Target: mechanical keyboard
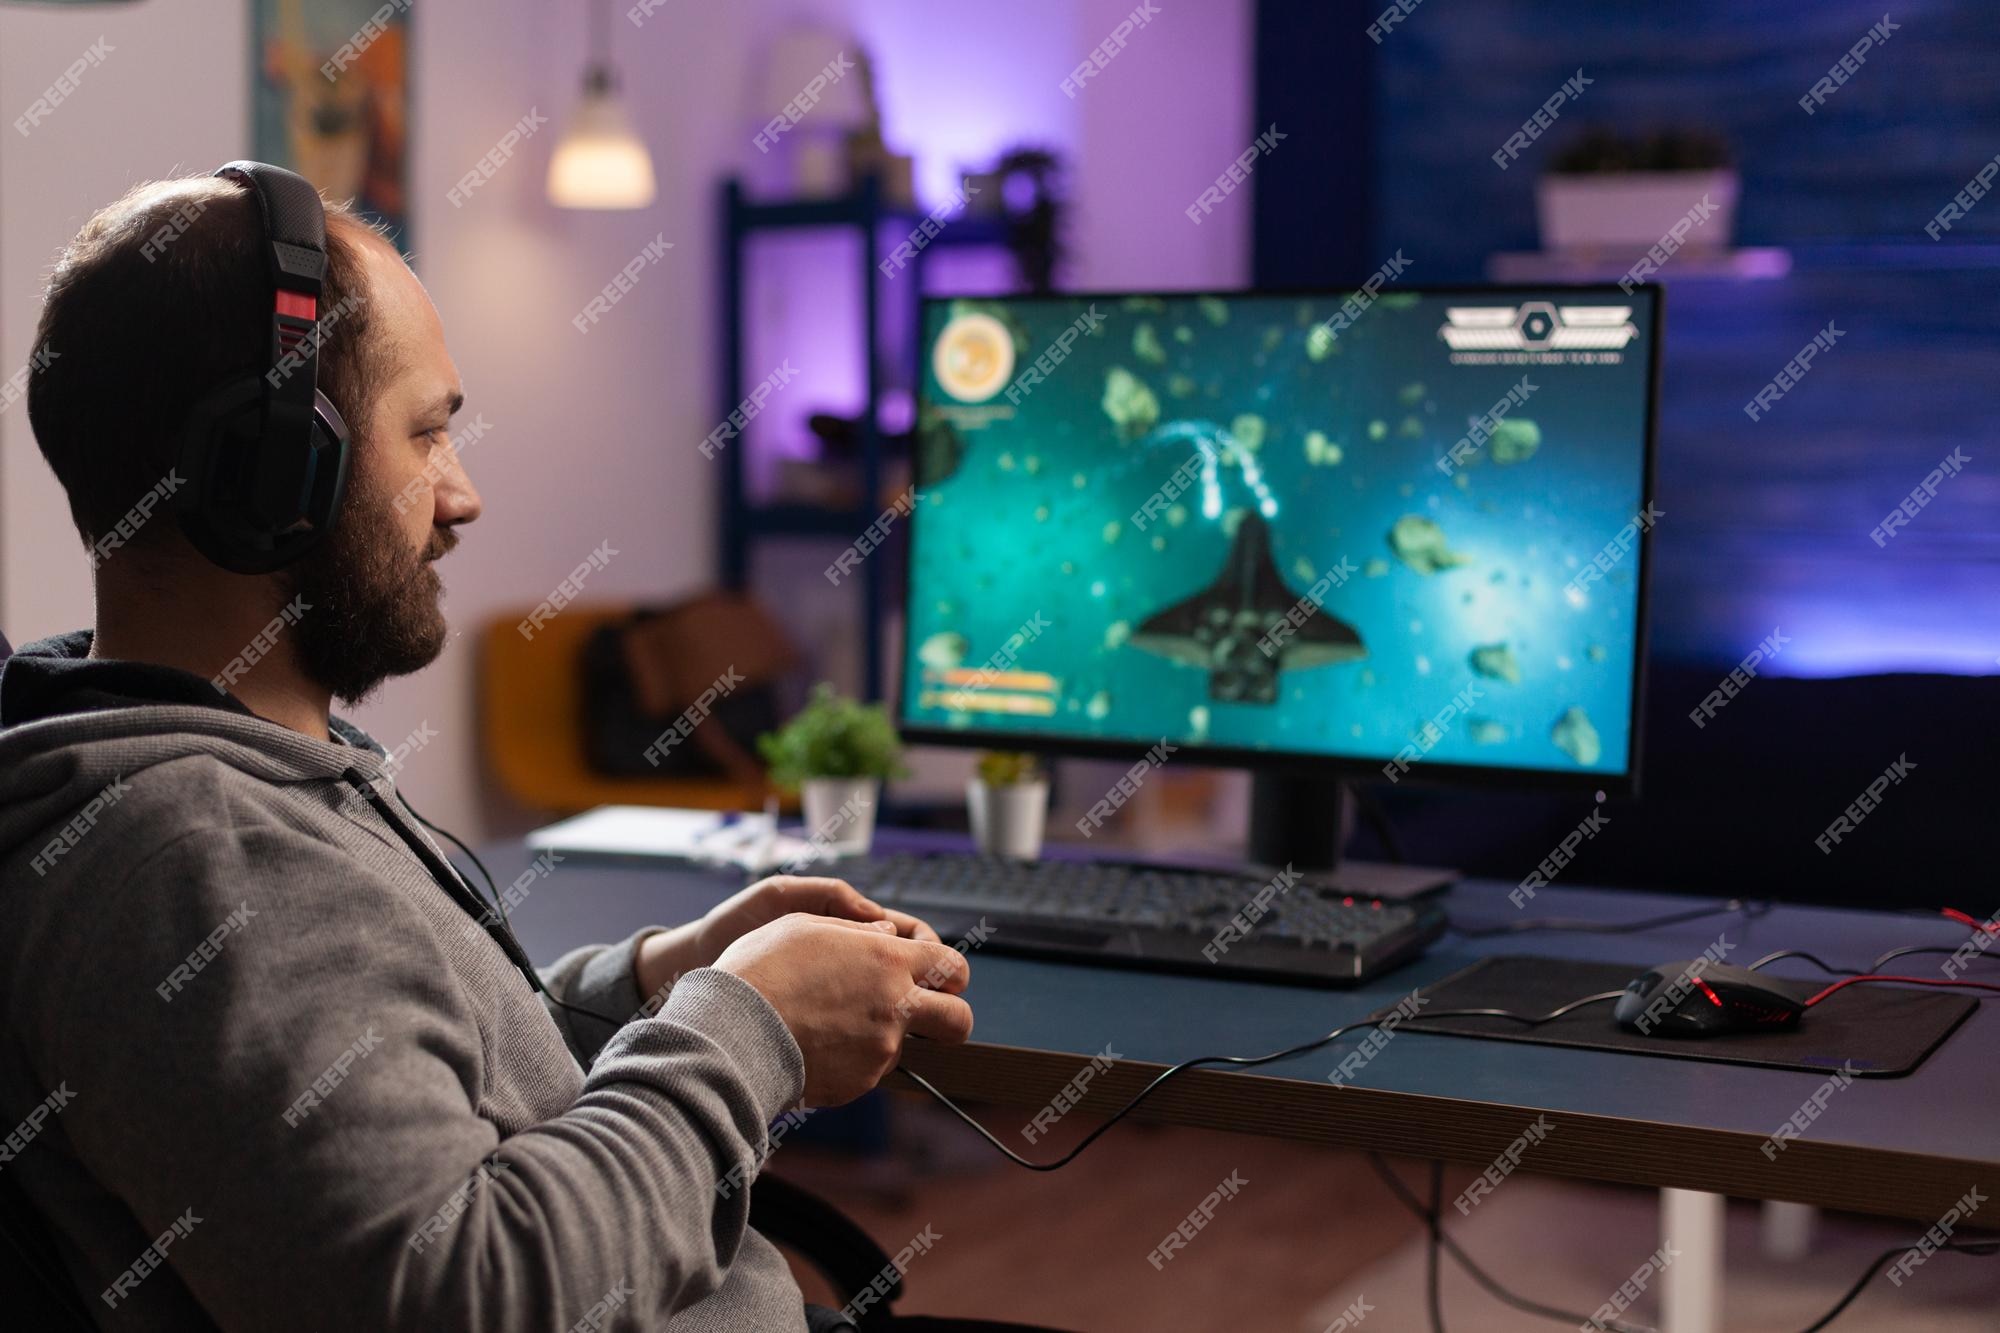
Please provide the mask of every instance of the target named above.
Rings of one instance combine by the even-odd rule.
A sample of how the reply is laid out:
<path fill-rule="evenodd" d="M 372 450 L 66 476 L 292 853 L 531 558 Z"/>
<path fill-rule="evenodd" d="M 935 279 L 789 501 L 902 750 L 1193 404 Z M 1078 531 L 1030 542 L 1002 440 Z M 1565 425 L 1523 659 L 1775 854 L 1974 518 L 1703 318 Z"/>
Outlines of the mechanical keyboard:
<path fill-rule="evenodd" d="M 1358 985 L 1418 955 L 1445 930 L 1445 913 L 1435 905 L 1352 897 L 1304 873 L 1283 871 L 1271 876 L 1128 862 L 1017 861 L 962 854 L 898 854 L 842 859 L 831 870 L 876 901 L 924 917 L 948 942 L 977 934 L 984 948 L 1012 952 L 1161 969 L 1238 975 L 1332 986 Z"/>

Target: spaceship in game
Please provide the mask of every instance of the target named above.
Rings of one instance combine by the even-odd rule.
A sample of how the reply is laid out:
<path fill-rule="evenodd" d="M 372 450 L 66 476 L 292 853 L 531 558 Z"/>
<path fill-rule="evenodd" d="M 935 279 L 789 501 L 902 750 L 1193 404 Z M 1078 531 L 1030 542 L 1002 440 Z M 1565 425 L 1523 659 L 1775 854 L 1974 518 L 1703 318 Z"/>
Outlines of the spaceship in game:
<path fill-rule="evenodd" d="M 1285 620 L 1302 599 L 1290 590 L 1273 562 L 1268 524 L 1254 509 L 1245 509 L 1220 575 L 1205 589 L 1148 617 L 1131 636 L 1133 646 L 1209 672 L 1209 697 L 1216 702 L 1275 704 L 1280 670 L 1333 664 L 1363 658 L 1367 652 L 1356 629 L 1320 607 L 1295 626 Z"/>

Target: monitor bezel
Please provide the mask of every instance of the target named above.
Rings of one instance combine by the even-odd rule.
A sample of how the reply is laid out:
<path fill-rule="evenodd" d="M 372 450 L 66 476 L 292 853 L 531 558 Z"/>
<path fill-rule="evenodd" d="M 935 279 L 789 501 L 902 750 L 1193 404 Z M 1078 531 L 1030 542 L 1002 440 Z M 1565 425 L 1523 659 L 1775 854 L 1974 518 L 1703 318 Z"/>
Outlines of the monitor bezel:
<path fill-rule="evenodd" d="M 1395 785 L 1523 788 L 1552 792 L 1600 792 L 1610 796 L 1638 796 L 1644 748 L 1643 728 L 1650 620 L 1653 524 L 1641 528 L 1626 766 L 1618 773 L 1417 761 L 1394 780 Z M 1158 742 L 1060 736 L 909 724 L 904 721 L 910 683 L 907 670 L 916 529 L 924 506 L 917 505 L 908 517 L 912 558 L 904 562 L 900 603 L 903 619 L 893 718 L 899 734 L 907 744 L 963 749 L 991 749 L 1085 759 L 1132 759 Z M 1534 293 L 1627 298 L 1640 291 L 1651 294 L 1640 512 L 1654 502 L 1665 292 L 1660 283 L 1638 283 L 1628 291 L 1613 283 L 1399 285 L 1394 291 L 1421 296 L 1499 296 Z M 919 344 L 914 399 L 919 420 L 927 397 L 922 341 L 932 307 L 958 300 L 998 301 L 1013 304 L 1119 301 L 1134 298 L 1183 299 L 1202 296 L 1236 299 L 1344 298 L 1362 290 L 1357 288 L 1194 288 L 1000 295 L 976 293 L 926 294 L 920 299 L 916 329 Z M 1178 762 L 1295 777 L 1389 781 L 1383 770 L 1392 760 L 1248 747 L 1218 746 L 1166 737 Z M 923 453 L 917 449 L 912 456 L 912 489 L 920 492 L 924 480 L 915 474 Z"/>

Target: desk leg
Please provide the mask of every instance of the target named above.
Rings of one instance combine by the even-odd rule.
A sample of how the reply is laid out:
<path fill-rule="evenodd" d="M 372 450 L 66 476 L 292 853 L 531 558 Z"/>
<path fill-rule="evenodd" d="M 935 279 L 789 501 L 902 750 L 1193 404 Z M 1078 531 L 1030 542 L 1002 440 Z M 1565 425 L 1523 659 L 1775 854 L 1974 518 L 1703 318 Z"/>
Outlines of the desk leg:
<path fill-rule="evenodd" d="M 1673 1246 L 1672 1257 L 1661 1272 L 1661 1333 L 1720 1333 L 1724 1256 L 1724 1230 L 1726 1199 L 1720 1195 L 1670 1188 L 1661 1190 L 1661 1244 Z"/>
<path fill-rule="evenodd" d="M 1784 1261 L 1795 1261 L 1805 1258 L 1811 1251 L 1819 1210 L 1811 1205 L 1767 1199 L 1761 1206 L 1761 1238 L 1763 1253 L 1768 1258 Z"/>

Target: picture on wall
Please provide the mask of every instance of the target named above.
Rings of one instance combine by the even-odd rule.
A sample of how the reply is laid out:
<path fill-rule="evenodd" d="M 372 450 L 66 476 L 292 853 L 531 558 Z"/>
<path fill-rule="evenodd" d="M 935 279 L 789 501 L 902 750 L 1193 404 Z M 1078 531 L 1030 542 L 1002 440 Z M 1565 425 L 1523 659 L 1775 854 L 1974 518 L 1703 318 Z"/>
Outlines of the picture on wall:
<path fill-rule="evenodd" d="M 299 172 L 333 199 L 352 200 L 362 213 L 385 226 L 396 243 L 408 253 L 408 46 L 409 0 L 252 0 L 252 156 Z"/>

